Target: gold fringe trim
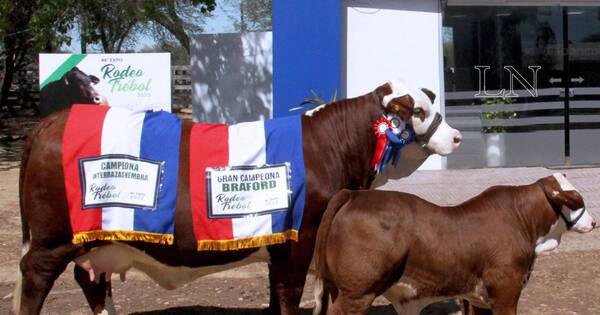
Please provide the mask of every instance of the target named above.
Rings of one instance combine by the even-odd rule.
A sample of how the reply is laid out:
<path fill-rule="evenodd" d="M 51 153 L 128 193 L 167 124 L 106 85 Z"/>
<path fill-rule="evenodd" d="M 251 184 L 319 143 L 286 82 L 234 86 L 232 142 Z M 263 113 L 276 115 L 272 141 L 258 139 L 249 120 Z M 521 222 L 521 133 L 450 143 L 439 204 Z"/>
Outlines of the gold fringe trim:
<path fill-rule="evenodd" d="M 199 251 L 204 250 L 223 251 L 245 249 L 283 243 L 289 240 L 298 241 L 298 230 L 288 230 L 281 233 L 275 233 L 270 235 L 232 240 L 201 240 L 197 242 Z"/>
<path fill-rule="evenodd" d="M 72 243 L 76 244 L 98 240 L 111 241 L 141 241 L 149 243 L 173 245 L 174 234 L 164 234 L 148 232 L 130 231 L 110 231 L 96 230 L 94 231 L 79 232 L 73 235 Z"/>

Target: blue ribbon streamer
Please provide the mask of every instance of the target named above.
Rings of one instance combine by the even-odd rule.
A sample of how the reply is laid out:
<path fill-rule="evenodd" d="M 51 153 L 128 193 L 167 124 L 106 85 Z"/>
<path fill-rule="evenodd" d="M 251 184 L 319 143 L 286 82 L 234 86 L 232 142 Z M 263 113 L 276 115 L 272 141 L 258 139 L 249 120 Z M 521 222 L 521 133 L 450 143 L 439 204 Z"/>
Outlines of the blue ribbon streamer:
<path fill-rule="evenodd" d="M 414 131 L 410 125 L 407 125 L 406 129 L 399 134 L 401 134 L 406 130 L 409 134 L 408 139 L 403 139 L 397 134 L 396 134 L 389 128 L 384 131 L 386 135 L 388 140 L 380 163 L 378 167 L 378 173 L 382 172 L 387 165 L 391 161 L 393 166 L 396 167 L 399 161 L 403 147 L 407 144 L 415 140 L 415 135 Z"/>

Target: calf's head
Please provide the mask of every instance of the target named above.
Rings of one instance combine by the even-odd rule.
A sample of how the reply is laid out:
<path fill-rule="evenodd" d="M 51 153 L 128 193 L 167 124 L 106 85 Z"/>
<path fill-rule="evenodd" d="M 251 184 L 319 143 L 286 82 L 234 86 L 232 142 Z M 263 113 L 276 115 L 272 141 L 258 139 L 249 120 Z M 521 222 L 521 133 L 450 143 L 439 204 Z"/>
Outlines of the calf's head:
<path fill-rule="evenodd" d="M 556 173 L 551 176 L 543 178 L 538 181 L 544 192 L 548 201 L 556 212 L 558 220 L 562 220 L 566 228 L 582 233 L 591 231 L 596 225 L 596 221 L 588 212 L 585 208 L 584 200 L 574 187 L 563 174 Z"/>
<path fill-rule="evenodd" d="M 99 93 L 94 87 L 99 81 L 99 78 L 93 75 L 88 75 L 80 70 L 76 66 L 63 75 L 62 79 L 67 88 L 66 92 L 72 99 L 72 103 L 93 104 L 101 104 L 105 102 L 104 98 Z"/>
<path fill-rule="evenodd" d="M 414 89 L 409 87 L 399 80 L 393 80 L 378 88 L 375 91 L 378 95 L 386 111 L 397 115 L 404 121 L 412 125 L 416 135 L 416 142 L 430 154 L 448 155 L 458 148 L 462 139 L 461 133 L 447 124 L 441 115 L 439 106 L 434 105 L 436 97 L 434 93 L 427 89 Z"/>
<path fill-rule="evenodd" d="M 596 221 L 585 208 L 585 205 L 582 196 L 576 191 L 574 187 L 566 178 L 563 174 L 555 173 L 554 175 L 543 178 L 536 182 L 542 189 L 549 204 L 556 214 L 554 223 L 550 228 L 548 232 L 537 240 L 535 250 L 537 254 L 547 251 L 555 249 L 559 244 L 563 233 L 568 230 L 572 230 L 581 233 L 589 232 L 594 229 L 596 225 Z"/>

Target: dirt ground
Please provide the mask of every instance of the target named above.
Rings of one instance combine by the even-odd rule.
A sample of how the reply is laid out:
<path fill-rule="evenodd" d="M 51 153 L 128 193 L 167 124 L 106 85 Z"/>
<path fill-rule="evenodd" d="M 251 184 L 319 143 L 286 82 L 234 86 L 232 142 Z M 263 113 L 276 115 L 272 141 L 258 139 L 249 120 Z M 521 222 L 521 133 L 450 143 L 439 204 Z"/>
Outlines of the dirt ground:
<path fill-rule="evenodd" d="M 128 279 L 123 284 L 117 278 L 113 278 L 113 289 L 116 308 L 119 314 L 158 315 L 209 314 L 261 314 L 268 303 L 267 271 L 265 264 L 253 264 L 244 267 L 216 274 L 202 278 L 175 290 L 169 291 L 160 288 L 142 274 L 128 272 Z M 519 304 L 519 314 L 600 314 L 600 276 L 597 265 L 600 260 L 599 231 L 583 235 L 567 234 L 559 251 L 543 255 L 537 260 L 534 271 Z M 17 193 L 18 165 L 6 163 L 0 174 L 0 247 L 0 314 L 11 314 L 12 296 L 20 252 L 20 222 Z M 56 282 L 45 303 L 43 314 L 90 314 L 82 292 L 74 281 L 71 265 Z M 303 314 L 309 314 L 312 307 L 312 277 L 309 276 L 302 301 Z M 427 314 L 452 314 L 460 309 L 453 303 L 443 303 L 427 310 Z M 396 314 L 386 301 L 380 298 L 369 314 Z M 583 243 L 587 246 L 574 246 Z"/>
<path fill-rule="evenodd" d="M 114 301 L 119 314 L 167 315 L 198 314 L 261 314 L 268 303 L 268 286 L 266 264 L 254 264 L 248 266 L 212 275 L 195 281 L 175 290 L 169 291 L 160 288 L 143 275 L 135 272 L 128 273 L 128 280 L 122 284 L 117 278 L 113 279 Z M 600 276 L 596 263 L 600 261 L 600 230 L 583 235 L 566 234 L 559 250 L 538 257 L 531 279 L 523 293 L 519 306 L 519 314 L 600 314 Z M 18 205 L 18 162 L 19 144 L 23 138 L 21 134 L 11 134 L 0 129 L 0 254 L 0 314 L 11 314 L 14 283 L 17 273 L 21 242 L 20 221 Z M 74 281 L 71 265 L 63 275 L 57 280 L 44 305 L 43 314 L 91 314 L 82 293 Z M 454 302 L 440 303 L 426 310 L 425 314 L 452 314 L 460 310 Z M 303 314 L 309 314 L 312 307 L 313 282 L 309 275 L 302 302 Z M 369 314 L 396 314 L 386 301 L 379 297 Z"/>

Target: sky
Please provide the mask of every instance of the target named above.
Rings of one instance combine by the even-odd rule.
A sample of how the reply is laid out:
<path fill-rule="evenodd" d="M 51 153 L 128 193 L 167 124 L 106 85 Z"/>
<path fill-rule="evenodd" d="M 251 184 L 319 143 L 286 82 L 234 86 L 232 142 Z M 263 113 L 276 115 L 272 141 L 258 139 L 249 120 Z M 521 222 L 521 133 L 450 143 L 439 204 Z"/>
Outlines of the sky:
<path fill-rule="evenodd" d="M 215 11 L 212 12 L 210 17 L 205 18 L 204 33 L 228 33 L 235 32 L 233 22 L 230 18 L 230 16 L 235 16 L 239 15 L 234 7 L 226 5 L 223 0 L 217 0 L 217 5 Z M 75 27 L 70 33 L 72 40 L 70 45 L 63 45 L 62 49 L 64 52 L 79 53 L 81 52 L 78 31 Z M 144 47 L 153 46 L 154 41 L 151 37 L 145 36 L 141 38 L 135 46 L 133 50 L 138 51 Z M 88 46 L 88 52 L 94 52 L 99 51 L 101 46 L 95 49 L 94 47 Z"/>

